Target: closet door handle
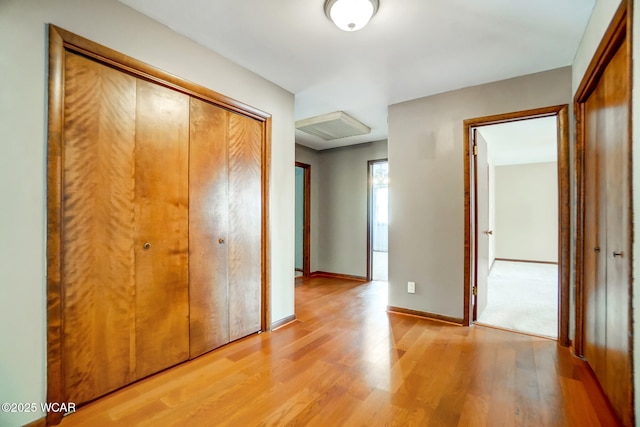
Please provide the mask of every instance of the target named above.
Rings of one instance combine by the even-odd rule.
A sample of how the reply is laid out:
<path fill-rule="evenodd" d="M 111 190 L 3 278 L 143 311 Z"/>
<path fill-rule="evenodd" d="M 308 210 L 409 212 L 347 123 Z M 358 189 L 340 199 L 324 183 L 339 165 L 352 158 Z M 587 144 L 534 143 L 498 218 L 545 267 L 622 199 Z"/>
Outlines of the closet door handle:
<path fill-rule="evenodd" d="M 594 247 L 594 252 L 599 253 L 600 251 L 600 247 Z"/>
<path fill-rule="evenodd" d="M 219 244 L 223 244 L 225 243 L 225 239 L 223 238 L 219 238 L 218 241 Z"/>
<path fill-rule="evenodd" d="M 614 257 L 623 257 L 623 252 L 614 251 L 613 254 Z"/>

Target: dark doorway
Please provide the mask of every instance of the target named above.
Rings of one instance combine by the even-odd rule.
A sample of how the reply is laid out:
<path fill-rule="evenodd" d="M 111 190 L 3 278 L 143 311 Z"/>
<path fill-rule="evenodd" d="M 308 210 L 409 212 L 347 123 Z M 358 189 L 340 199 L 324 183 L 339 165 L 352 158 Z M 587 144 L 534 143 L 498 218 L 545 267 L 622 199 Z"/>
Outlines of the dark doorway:
<path fill-rule="evenodd" d="M 311 167 L 307 164 L 296 162 L 295 165 L 295 265 L 295 273 L 296 277 L 302 276 L 305 277 L 310 277 L 310 178 Z"/>

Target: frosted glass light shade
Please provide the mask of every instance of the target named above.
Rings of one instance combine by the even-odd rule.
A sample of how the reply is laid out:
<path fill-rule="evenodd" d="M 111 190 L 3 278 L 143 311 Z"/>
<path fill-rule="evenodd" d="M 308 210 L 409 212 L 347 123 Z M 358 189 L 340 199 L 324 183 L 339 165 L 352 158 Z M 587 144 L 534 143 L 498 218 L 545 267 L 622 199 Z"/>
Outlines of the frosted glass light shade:
<path fill-rule="evenodd" d="M 355 31 L 359 30 L 365 26 L 376 12 L 378 8 L 378 0 L 327 0 L 325 3 L 325 13 L 335 24 L 339 28 L 345 31 Z"/>

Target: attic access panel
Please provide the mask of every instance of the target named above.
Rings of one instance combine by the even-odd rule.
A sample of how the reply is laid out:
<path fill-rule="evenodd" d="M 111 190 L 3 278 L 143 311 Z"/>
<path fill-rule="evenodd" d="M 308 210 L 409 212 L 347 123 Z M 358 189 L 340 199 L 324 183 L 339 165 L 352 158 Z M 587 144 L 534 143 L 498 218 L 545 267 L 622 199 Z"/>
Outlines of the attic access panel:
<path fill-rule="evenodd" d="M 332 140 L 347 137 L 367 134 L 371 132 L 371 128 L 345 113 L 340 111 L 297 121 L 296 124 L 296 129 L 321 138 L 325 140 Z"/>

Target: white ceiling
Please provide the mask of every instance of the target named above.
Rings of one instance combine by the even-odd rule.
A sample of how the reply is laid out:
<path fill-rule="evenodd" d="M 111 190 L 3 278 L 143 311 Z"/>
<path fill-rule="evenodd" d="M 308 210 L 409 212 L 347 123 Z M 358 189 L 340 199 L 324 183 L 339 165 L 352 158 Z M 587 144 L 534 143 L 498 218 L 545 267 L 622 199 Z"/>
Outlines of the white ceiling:
<path fill-rule="evenodd" d="M 555 116 L 485 126 L 479 127 L 478 131 L 487 142 L 489 156 L 495 166 L 548 162 L 553 162 L 557 160 L 557 120 Z"/>
<path fill-rule="evenodd" d="M 596 0 L 380 0 L 380 8 L 367 27 L 357 32 L 349 33 L 341 31 L 328 20 L 323 11 L 324 0 L 119 0 L 124 3 L 295 94 L 295 119 L 299 120 L 335 111 L 344 111 L 373 129 L 371 134 L 328 141 L 296 130 L 296 142 L 317 149 L 323 149 L 387 138 L 387 105 L 447 91 L 566 66 L 571 64 Z"/>

